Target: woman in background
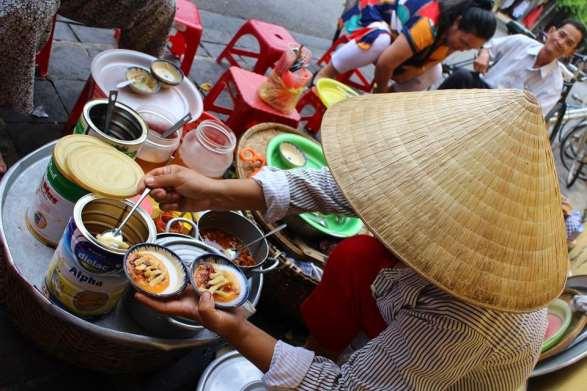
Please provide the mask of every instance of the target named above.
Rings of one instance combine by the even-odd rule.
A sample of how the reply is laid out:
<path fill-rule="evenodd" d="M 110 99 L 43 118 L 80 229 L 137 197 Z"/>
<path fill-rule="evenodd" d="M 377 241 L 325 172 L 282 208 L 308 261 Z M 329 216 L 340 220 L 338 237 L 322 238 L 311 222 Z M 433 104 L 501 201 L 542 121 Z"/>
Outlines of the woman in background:
<path fill-rule="evenodd" d="M 359 0 L 357 4 L 343 14 L 340 28 L 349 35 L 350 41 L 340 47 L 333 53 L 331 62 L 318 73 L 317 78 L 325 77 L 335 78 L 340 74 L 374 63 L 375 67 L 374 92 L 381 93 L 388 92 L 390 78 L 395 82 L 394 91 L 408 91 L 425 90 L 440 78 L 440 63 L 453 52 L 479 48 L 494 35 L 496 27 L 495 17 L 491 11 L 491 0 L 400 0 L 393 2 L 382 0 L 375 1 Z"/>

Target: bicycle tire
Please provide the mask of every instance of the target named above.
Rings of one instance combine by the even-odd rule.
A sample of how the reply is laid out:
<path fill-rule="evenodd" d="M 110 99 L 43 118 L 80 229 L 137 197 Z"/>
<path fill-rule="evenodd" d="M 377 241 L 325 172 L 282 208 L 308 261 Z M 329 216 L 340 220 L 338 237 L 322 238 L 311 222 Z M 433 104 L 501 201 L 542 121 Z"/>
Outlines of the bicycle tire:
<path fill-rule="evenodd" d="M 576 181 L 579 178 L 584 166 L 584 163 L 580 162 L 578 163 L 575 160 L 569 171 L 567 175 L 566 184 L 567 188 L 570 188 Z M 575 164 L 576 162 L 578 165 L 578 167 L 576 171 L 571 171 L 576 167 Z"/>
<path fill-rule="evenodd" d="M 573 141 L 577 136 L 579 140 L 583 132 L 587 132 L 587 124 L 582 123 L 577 126 L 568 132 L 560 144 L 560 158 L 564 167 L 569 171 L 573 168 L 573 163 L 569 164 L 569 159 L 574 163 L 578 153 L 578 151 L 573 150 L 574 146 Z M 587 174 L 583 174 L 582 171 L 585 164 L 581 161 L 575 177 L 572 181 L 568 181 L 568 176 L 566 182 L 568 187 L 572 186 L 578 177 L 583 180 L 587 180 Z M 587 146 L 583 146 L 584 149 Z"/>

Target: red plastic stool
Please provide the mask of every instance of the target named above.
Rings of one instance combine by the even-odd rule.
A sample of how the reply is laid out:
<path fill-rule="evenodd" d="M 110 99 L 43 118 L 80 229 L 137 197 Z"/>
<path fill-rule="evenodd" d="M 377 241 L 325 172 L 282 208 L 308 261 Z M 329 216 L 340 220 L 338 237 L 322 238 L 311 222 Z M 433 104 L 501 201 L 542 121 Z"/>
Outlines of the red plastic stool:
<path fill-rule="evenodd" d="M 370 93 L 372 89 L 372 84 L 359 69 L 355 69 L 339 75 L 336 79 L 341 82 L 351 87 L 365 92 Z M 331 47 L 325 52 L 323 56 L 319 59 L 317 64 L 320 66 L 330 63 L 332 54 L 339 45 L 349 42 L 349 38 L 343 35 L 335 41 Z"/>
<path fill-rule="evenodd" d="M 181 68 L 184 74 L 188 75 L 191 69 L 197 50 L 199 46 L 203 30 L 199 11 L 195 4 L 186 0 L 176 0 L 176 11 L 174 23 L 174 27 L 177 32 L 173 35 L 169 37 L 170 49 L 171 53 L 180 59 L 181 64 Z"/>
<path fill-rule="evenodd" d="M 310 88 L 302 96 L 296 107 L 296 109 L 300 115 L 300 121 L 303 125 L 305 122 L 304 128 L 307 132 L 316 133 L 320 130 L 322 118 L 326 108 L 320 99 L 317 95 L 315 87 Z M 311 111 L 308 115 L 303 113 L 304 109 L 311 109 Z"/>
<path fill-rule="evenodd" d="M 36 63 L 38 67 L 38 73 L 41 78 L 46 78 L 48 73 L 49 61 L 52 47 L 53 37 L 55 29 L 56 17 L 53 17 L 52 26 L 50 34 L 47 41 L 43 47 L 36 55 Z"/>
<path fill-rule="evenodd" d="M 231 66 L 220 78 L 204 99 L 204 110 L 224 114 L 228 116 L 225 122 L 227 126 L 231 128 L 238 138 L 248 128 L 256 124 L 266 122 L 275 122 L 285 124 L 296 128 L 300 121 L 300 114 L 295 110 L 288 114 L 283 113 L 275 109 L 268 105 L 259 98 L 257 92 L 260 86 L 266 79 L 266 77 L 234 66 Z M 216 101 L 224 90 L 227 90 L 232 102 L 232 108 L 217 105 Z"/>
<path fill-rule="evenodd" d="M 200 43 L 203 30 L 199 11 L 196 5 L 187 0 L 176 0 L 176 11 L 172 30 L 173 34 L 168 37 L 169 49 L 172 54 L 180 60 L 180 67 L 185 74 L 188 75 Z M 115 39 L 119 40 L 121 32 L 117 27 L 114 32 Z"/>
<path fill-rule="evenodd" d="M 257 20 L 247 20 L 237 32 L 215 61 L 220 64 L 223 59 L 227 60 L 231 66 L 241 67 L 234 56 L 238 55 L 257 59 L 256 63 L 252 70 L 254 73 L 263 74 L 281 57 L 282 53 L 292 45 L 299 45 L 287 30 L 280 26 Z M 259 53 L 249 50 L 237 48 L 235 46 L 238 40 L 246 35 L 252 35 L 258 41 L 259 47 Z"/>

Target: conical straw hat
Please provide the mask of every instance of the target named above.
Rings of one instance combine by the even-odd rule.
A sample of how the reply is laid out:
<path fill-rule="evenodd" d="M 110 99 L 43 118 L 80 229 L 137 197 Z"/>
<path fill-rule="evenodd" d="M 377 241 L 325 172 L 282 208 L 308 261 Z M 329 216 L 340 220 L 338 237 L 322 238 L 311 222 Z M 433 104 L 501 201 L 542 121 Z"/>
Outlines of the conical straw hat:
<path fill-rule="evenodd" d="M 550 145 L 546 133 L 541 111 L 534 97 L 526 93 L 513 90 L 447 90 L 443 91 L 360 96 L 338 103 L 326 112 L 322 125 L 322 140 L 326 159 L 336 181 L 355 210 L 371 230 L 396 256 L 438 287 L 461 299 L 487 308 L 519 312 L 540 308 L 560 294 L 564 285 L 568 262 L 564 223 L 561 210 L 561 198 Z"/>

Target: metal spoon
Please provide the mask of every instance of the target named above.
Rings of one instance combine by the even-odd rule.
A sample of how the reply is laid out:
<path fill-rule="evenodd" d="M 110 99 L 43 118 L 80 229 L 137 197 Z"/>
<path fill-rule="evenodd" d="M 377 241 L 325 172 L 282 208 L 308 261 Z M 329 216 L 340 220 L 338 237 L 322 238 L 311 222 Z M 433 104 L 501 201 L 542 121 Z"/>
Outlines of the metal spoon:
<path fill-rule="evenodd" d="M 116 90 L 111 90 L 109 93 L 108 104 L 107 106 L 105 122 L 103 131 L 107 134 L 110 127 L 110 125 L 113 108 L 117 100 L 118 95 L 118 91 Z"/>
<path fill-rule="evenodd" d="M 142 194 L 138 200 L 134 205 L 130 211 L 123 220 L 118 226 L 118 227 L 111 230 L 106 231 L 99 236 L 104 238 L 112 239 L 108 241 L 119 243 L 123 243 L 124 239 L 121 233 L 121 231 L 132 215 L 143 201 L 149 194 L 151 191 L 151 189 L 146 187 Z"/>
<path fill-rule="evenodd" d="M 116 85 L 116 89 L 120 89 L 125 87 L 131 84 L 132 84 L 133 81 L 131 80 L 125 80 L 127 81 L 120 82 L 120 83 Z"/>
<path fill-rule="evenodd" d="M 168 137 L 176 131 L 182 126 L 186 123 L 190 121 L 192 117 L 190 113 L 188 113 L 168 129 L 163 132 L 161 136 L 162 138 L 166 138 Z"/>
<path fill-rule="evenodd" d="M 287 227 L 287 224 L 283 224 L 272 230 L 258 238 L 245 244 L 240 245 L 236 248 L 228 249 L 224 249 L 225 254 L 229 259 L 233 260 L 237 258 L 241 250 L 242 250 L 280 231 Z"/>

